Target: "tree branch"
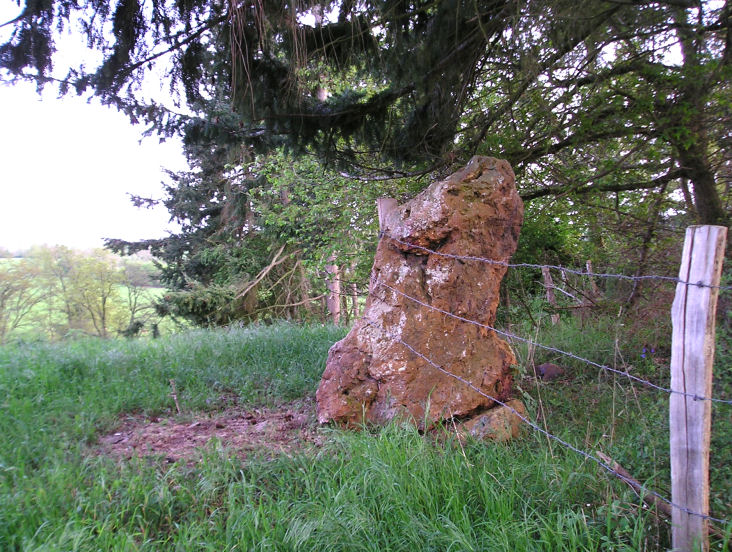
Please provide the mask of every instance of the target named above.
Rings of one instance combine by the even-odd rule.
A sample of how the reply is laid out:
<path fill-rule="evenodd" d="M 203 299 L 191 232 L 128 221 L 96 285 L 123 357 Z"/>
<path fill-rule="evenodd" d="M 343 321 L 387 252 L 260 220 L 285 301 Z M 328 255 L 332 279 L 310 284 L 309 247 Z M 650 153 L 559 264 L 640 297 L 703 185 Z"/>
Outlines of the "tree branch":
<path fill-rule="evenodd" d="M 524 201 L 530 201 L 541 197 L 562 195 L 567 194 L 584 194 L 598 192 L 607 192 L 630 191 L 645 189 L 653 189 L 685 175 L 685 169 L 674 169 L 663 175 L 652 180 L 643 182 L 635 182 L 620 184 L 600 184 L 592 185 L 577 189 L 572 185 L 566 185 L 554 186 L 521 193 L 520 196 Z"/>

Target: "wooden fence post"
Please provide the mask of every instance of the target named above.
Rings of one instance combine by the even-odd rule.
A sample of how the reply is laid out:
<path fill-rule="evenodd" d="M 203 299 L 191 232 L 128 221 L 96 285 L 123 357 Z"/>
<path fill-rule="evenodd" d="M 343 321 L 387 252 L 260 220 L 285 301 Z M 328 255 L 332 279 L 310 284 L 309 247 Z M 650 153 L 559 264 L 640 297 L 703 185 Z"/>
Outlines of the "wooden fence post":
<path fill-rule="evenodd" d="M 600 296 L 600 291 L 596 284 L 593 276 L 590 276 L 589 279 L 592 297 L 595 298 Z M 594 272 L 591 260 L 586 260 L 586 268 L 588 275 L 592 275 Z"/>
<path fill-rule="evenodd" d="M 709 550 L 708 519 L 683 511 L 680 507 L 705 516 L 709 516 L 709 456 L 711 425 L 711 402 L 693 397 L 711 397 L 716 308 L 725 249 L 727 228 L 719 226 L 694 226 L 687 228 L 679 274 L 679 279 L 690 284 L 678 283 L 672 309 L 671 389 L 692 395 L 670 394 L 670 442 L 672 493 L 672 501 L 677 507 L 672 508 L 672 546 L 675 551 Z M 699 282 L 708 287 L 697 286 Z"/>
<path fill-rule="evenodd" d="M 555 308 L 557 307 L 557 303 L 556 298 L 554 292 L 554 286 L 549 267 L 542 267 L 542 274 L 544 282 L 544 286 L 546 290 L 546 294 L 547 300 L 550 305 Z M 554 326 L 560 321 L 560 316 L 557 312 L 551 315 L 551 321 Z"/>

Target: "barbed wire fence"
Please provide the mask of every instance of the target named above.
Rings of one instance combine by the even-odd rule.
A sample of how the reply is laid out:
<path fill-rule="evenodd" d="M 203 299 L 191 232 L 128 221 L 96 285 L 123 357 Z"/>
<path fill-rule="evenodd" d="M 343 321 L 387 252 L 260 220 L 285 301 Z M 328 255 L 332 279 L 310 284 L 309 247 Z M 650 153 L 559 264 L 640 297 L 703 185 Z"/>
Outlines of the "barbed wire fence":
<path fill-rule="evenodd" d="M 474 256 L 468 256 L 445 253 L 400 239 L 384 231 L 379 231 L 379 237 L 385 237 L 409 248 L 455 260 L 466 261 L 474 261 L 511 268 L 530 268 L 537 269 L 548 268 L 586 277 L 593 277 L 609 279 L 619 279 L 631 281 L 656 280 L 686 285 L 724 290 L 732 290 L 732 286 L 707 284 L 701 281 L 693 282 L 683 280 L 677 277 L 665 275 L 629 275 L 614 273 L 598 273 L 556 265 L 524 263 L 510 263 L 506 261 L 496 260 Z"/>
<path fill-rule="evenodd" d="M 439 372 L 460 382 L 482 396 L 508 409 L 525 425 L 585 459 L 593 462 L 604 470 L 633 487 L 640 495 L 643 500 L 664 507 L 658 508 L 671 517 L 676 525 L 677 512 L 702 522 L 707 531 L 709 521 L 727 526 L 731 520 L 711 516 L 708 512 L 708 495 L 706 508 L 693 509 L 682 503 L 673 500 L 674 490 L 670 499 L 653 490 L 641 485 L 604 455 L 598 452 L 594 454 L 581 449 L 543 428 L 498 398 L 490 395 L 469 381 L 453 373 L 405 340 L 401 336 L 391 333 L 375 320 L 363 318 L 364 323 L 381 332 L 388 338 L 406 349 Z M 371 299 L 388 303 L 386 295 L 390 294 L 463 323 L 470 324 L 502 336 L 513 342 L 518 342 L 563 356 L 624 378 L 658 392 L 665 393 L 680 400 L 707 404 L 709 413 L 712 404 L 725 408 L 732 406 L 732 400 L 703 393 L 675 388 L 673 378 L 671 386 L 666 387 L 622 370 L 593 361 L 575 353 L 541 343 L 534 339 L 524 337 L 434 306 L 408 294 L 376 278 L 370 285 Z M 498 265 L 508 268 L 551 269 L 584 277 L 634 281 L 653 280 L 677 284 L 677 299 L 681 288 L 695 288 L 715 293 L 732 290 L 732 286 L 712 283 L 708 280 L 660 275 L 638 275 L 612 274 L 575 269 L 560 266 L 525 263 L 515 263 L 473 256 L 444 253 L 391 235 L 381 230 L 379 238 L 390 240 L 409 250 L 443 257 L 462 262 L 477 262 Z M 674 475 L 672 458 L 672 480 Z M 701 538 L 707 539 L 705 532 Z M 675 548 L 677 538 L 674 533 Z M 711 391 L 711 375 L 709 388 Z"/>

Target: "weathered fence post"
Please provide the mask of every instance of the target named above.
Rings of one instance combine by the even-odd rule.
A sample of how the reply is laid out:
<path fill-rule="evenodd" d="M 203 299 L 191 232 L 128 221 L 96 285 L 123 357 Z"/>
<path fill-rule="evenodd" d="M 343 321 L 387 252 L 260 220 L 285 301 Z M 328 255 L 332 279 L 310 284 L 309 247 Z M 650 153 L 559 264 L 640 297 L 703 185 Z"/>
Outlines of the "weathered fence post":
<path fill-rule="evenodd" d="M 596 284 L 593 276 L 594 272 L 591 260 L 586 260 L 586 268 L 589 278 L 591 293 L 592 297 L 595 298 L 600 296 L 600 291 Z"/>
<path fill-rule="evenodd" d="M 708 520 L 703 517 L 709 515 L 709 456 L 711 425 L 711 402 L 694 397 L 711 397 L 714 348 L 716 307 L 725 248 L 727 228 L 719 226 L 692 226 L 687 229 L 678 279 L 690 284 L 678 283 L 672 309 L 671 389 L 688 394 L 672 393 L 670 397 L 670 442 L 672 493 L 672 502 L 676 505 L 672 510 L 672 548 L 676 551 L 708 550 Z"/>
<path fill-rule="evenodd" d="M 546 294 L 547 300 L 550 305 L 555 308 L 557 307 L 557 303 L 556 298 L 554 292 L 554 286 L 549 267 L 542 267 L 542 274 L 544 282 L 544 286 L 546 290 Z M 557 312 L 551 315 L 551 321 L 554 326 L 560 321 L 560 316 Z"/>

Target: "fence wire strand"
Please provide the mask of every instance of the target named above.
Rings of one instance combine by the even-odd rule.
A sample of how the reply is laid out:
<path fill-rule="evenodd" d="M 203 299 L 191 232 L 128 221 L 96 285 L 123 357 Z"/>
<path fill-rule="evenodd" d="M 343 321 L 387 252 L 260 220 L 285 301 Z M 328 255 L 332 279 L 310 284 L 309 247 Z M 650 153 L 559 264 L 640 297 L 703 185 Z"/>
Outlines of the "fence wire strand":
<path fill-rule="evenodd" d="M 377 282 L 377 284 L 390 290 L 420 305 L 450 317 L 494 332 L 507 338 L 517 340 L 542 349 L 560 354 L 606 371 L 612 372 L 628 378 L 638 383 L 651 388 L 671 394 L 676 394 L 696 400 L 701 400 L 724 404 L 732 404 L 732 400 L 701 396 L 660 386 L 631 374 L 626 371 L 619 370 L 606 365 L 603 365 L 561 349 L 539 343 L 527 338 L 522 337 L 512 333 L 503 331 L 489 325 L 478 322 L 439 308 L 424 302 L 401 291 L 383 282 Z"/>
<path fill-rule="evenodd" d="M 632 276 L 623 274 L 601 273 L 588 272 L 578 269 L 567 268 L 557 265 L 547 265 L 527 263 L 512 263 L 475 256 L 459 255 L 441 252 L 402 240 L 385 232 L 381 231 L 379 237 L 385 237 L 395 242 L 413 249 L 417 249 L 432 254 L 452 259 L 464 261 L 474 261 L 511 268 L 528 268 L 539 269 L 546 268 L 558 270 L 567 273 L 588 277 L 594 277 L 608 279 L 619 279 L 631 281 L 656 280 L 672 282 L 678 284 L 724 290 L 732 290 L 732 286 L 713 285 L 700 282 L 691 282 L 682 280 L 678 277 L 657 275 L 644 275 Z"/>
<path fill-rule="evenodd" d="M 670 394 L 676 394 L 696 400 L 703 400 L 725 404 L 732 404 L 732 400 L 701 396 L 660 386 L 621 370 L 589 360 L 569 352 L 528 339 L 493 327 L 428 304 L 397 289 L 384 282 L 376 281 L 373 287 L 381 286 L 415 303 L 460 321 L 492 331 L 511 340 L 516 340 L 544 350 L 553 352 L 584 363 L 628 378 L 642 385 Z M 622 274 L 596 273 L 553 265 L 545 265 L 529 263 L 512 263 L 473 256 L 444 253 L 399 239 L 382 231 L 378 236 L 388 238 L 404 246 L 447 258 L 463 261 L 474 261 L 511 268 L 553 269 L 585 277 L 610 278 L 632 281 L 657 280 L 690 286 L 702 287 L 723 290 L 731 290 L 732 286 L 717 286 L 700 282 L 685 281 L 677 277 L 670 276 L 648 275 L 631 276 Z M 381 332 L 391 340 L 398 343 L 440 372 L 462 383 L 480 395 L 508 409 L 523 422 L 535 430 L 566 448 L 595 463 L 619 479 L 635 488 L 634 481 L 623 475 L 618 473 L 608 464 L 594 455 L 578 448 L 536 424 L 507 404 L 495 397 L 489 395 L 469 381 L 451 372 L 417 350 L 398 336 L 387 331 L 373 320 L 362 318 L 365 323 Z M 641 494 L 646 493 L 676 509 L 690 515 L 722 524 L 729 521 L 696 512 L 675 503 L 655 491 L 642 487 Z M 376 299 L 386 303 L 385 299 L 378 294 L 374 293 Z"/>
<path fill-rule="evenodd" d="M 536 431 L 557 442 L 566 448 L 594 462 L 616 477 L 633 486 L 633 481 L 612 469 L 609 465 L 597 457 L 572 445 L 566 441 L 542 428 L 499 399 L 488 394 L 467 380 L 447 370 L 417 350 L 398 336 L 388 332 L 371 320 L 364 318 L 366 324 L 380 331 L 390 339 L 399 343 L 414 354 L 442 373 L 461 382 L 482 396 L 508 409 L 522 421 Z M 723 524 L 727 524 L 726 520 L 695 512 L 674 503 L 660 494 L 650 489 L 643 487 L 646 493 L 650 494 L 671 506 L 689 515 Z"/>

